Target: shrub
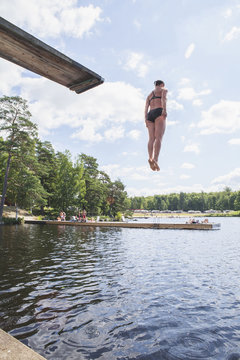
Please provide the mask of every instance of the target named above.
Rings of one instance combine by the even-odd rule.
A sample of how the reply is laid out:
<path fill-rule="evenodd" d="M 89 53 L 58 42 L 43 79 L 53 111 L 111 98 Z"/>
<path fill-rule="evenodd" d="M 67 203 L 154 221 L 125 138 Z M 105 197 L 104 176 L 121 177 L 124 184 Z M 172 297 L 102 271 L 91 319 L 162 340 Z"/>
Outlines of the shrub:
<path fill-rule="evenodd" d="M 18 224 L 19 225 L 24 224 L 24 218 L 20 217 L 17 218 L 19 219 L 14 218 L 4 217 L 2 218 L 4 225 L 14 225 Z"/>
<path fill-rule="evenodd" d="M 116 217 L 115 215 L 115 220 L 118 221 L 122 221 L 122 213 L 121 212 L 117 212 Z"/>

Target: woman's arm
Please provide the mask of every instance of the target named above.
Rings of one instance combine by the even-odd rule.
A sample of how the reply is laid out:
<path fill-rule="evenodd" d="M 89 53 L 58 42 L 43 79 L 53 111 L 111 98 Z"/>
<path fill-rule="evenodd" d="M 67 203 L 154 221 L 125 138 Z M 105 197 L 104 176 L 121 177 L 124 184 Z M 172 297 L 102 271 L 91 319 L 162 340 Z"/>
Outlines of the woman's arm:
<path fill-rule="evenodd" d="M 166 89 L 163 90 L 162 101 L 163 99 L 162 103 L 163 107 L 163 111 L 162 115 L 166 117 L 167 117 L 167 94 L 168 90 Z"/>
<path fill-rule="evenodd" d="M 149 105 L 149 95 L 146 100 L 145 107 L 145 120 L 147 126 L 147 116 Z"/>

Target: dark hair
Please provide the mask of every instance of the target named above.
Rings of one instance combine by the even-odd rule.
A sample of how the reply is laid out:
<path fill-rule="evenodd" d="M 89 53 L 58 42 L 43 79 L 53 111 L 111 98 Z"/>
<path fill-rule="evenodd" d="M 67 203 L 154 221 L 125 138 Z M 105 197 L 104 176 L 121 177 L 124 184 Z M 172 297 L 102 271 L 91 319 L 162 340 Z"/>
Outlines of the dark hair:
<path fill-rule="evenodd" d="M 156 80 L 154 83 L 155 86 L 159 86 L 163 84 L 165 87 L 165 85 L 164 81 L 160 80 Z"/>

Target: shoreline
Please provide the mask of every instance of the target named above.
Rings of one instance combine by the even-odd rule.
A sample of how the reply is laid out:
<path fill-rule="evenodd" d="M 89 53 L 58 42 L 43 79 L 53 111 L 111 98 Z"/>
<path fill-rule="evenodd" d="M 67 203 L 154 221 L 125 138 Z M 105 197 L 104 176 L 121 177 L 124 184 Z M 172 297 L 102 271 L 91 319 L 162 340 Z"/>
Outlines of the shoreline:
<path fill-rule="evenodd" d="M 240 211 L 232 211 L 234 212 L 224 213 L 221 212 L 217 213 L 188 213 L 184 212 L 180 213 L 150 213 L 152 212 L 144 213 L 133 213 L 132 218 L 155 218 L 153 217 L 162 218 L 183 218 L 202 217 L 240 217 Z"/>
<path fill-rule="evenodd" d="M 240 211 L 223 212 L 211 213 L 190 213 L 186 212 L 174 213 L 165 212 L 167 213 L 161 212 L 153 212 L 149 211 L 145 213 L 133 212 L 132 216 L 127 216 L 125 217 L 131 219 L 138 218 L 136 219 L 147 218 L 183 218 L 204 217 L 240 217 Z M 24 220 L 38 220 L 38 216 L 33 215 L 26 210 L 22 209 L 18 209 L 18 217 L 24 218 Z M 11 206 L 4 206 L 3 215 L 4 217 L 11 218 L 15 218 L 16 216 L 16 212 L 15 207 Z"/>

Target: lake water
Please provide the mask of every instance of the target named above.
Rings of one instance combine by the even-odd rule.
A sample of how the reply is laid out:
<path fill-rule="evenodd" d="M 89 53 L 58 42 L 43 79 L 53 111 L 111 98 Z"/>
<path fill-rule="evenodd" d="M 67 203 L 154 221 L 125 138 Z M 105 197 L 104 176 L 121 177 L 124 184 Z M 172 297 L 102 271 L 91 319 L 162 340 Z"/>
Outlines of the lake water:
<path fill-rule="evenodd" d="M 240 358 L 240 218 L 217 218 L 212 221 L 221 223 L 221 230 L 208 231 L 140 229 L 94 228 L 39 225 L 9 226 L 0 226 L 0 327 L 36 351 L 47 359 L 61 360 L 104 359 L 117 360 L 134 359 L 148 360 L 157 359 L 220 359 L 236 360 Z M 152 218 L 146 221 L 158 221 Z M 173 222 L 181 220 L 168 219 Z"/>

